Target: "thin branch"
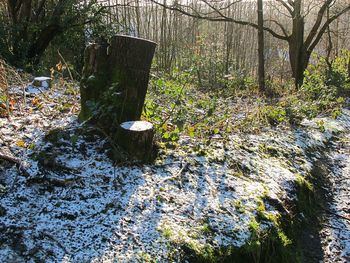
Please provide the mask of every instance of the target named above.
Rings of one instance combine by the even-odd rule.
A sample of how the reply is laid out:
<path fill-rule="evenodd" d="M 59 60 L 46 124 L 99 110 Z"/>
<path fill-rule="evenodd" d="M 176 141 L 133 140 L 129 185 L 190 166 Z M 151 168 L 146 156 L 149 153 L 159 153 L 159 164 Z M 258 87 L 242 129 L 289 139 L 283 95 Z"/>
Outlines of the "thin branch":
<path fill-rule="evenodd" d="M 333 0 L 326 0 L 319 10 L 317 16 L 316 20 L 305 42 L 305 46 L 308 47 L 311 43 L 317 33 L 317 32 L 321 25 L 325 12 L 326 11 L 328 6 Z"/>
<path fill-rule="evenodd" d="M 293 0 L 289 0 L 287 1 L 290 6 L 294 7 L 295 5 Z"/>
<path fill-rule="evenodd" d="M 258 25 L 252 22 L 247 21 L 237 20 L 233 18 L 225 16 L 216 17 L 212 17 L 204 16 L 203 15 L 198 13 L 194 14 L 186 11 L 182 9 L 175 6 L 169 6 L 161 3 L 155 0 L 149 0 L 152 2 L 165 8 L 169 10 L 176 11 L 187 16 L 199 19 L 204 20 L 215 22 L 230 22 L 242 25 L 250 26 L 256 29 L 258 29 Z M 279 39 L 287 41 L 288 37 L 279 34 L 270 28 L 266 27 L 262 28 L 273 36 Z"/>
<path fill-rule="evenodd" d="M 35 21 L 38 21 L 40 15 L 44 9 L 45 4 L 47 0 L 42 0 L 40 3 L 38 8 L 35 14 Z"/>
<path fill-rule="evenodd" d="M 350 3 L 349 5 L 339 12 L 331 17 L 327 20 L 319 31 L 316 37 L 313 41 L 311 45 L 308 47 L 308 51 L 312 51 L 314 49 L 321 39 L 323 34 L 324 34 L 330 24 L 342 15 L 349 11 L 350 11 Z"/>
<path fill-rule="evenodd" d="M 290 3 L 288 6 L 288 3 L 283 0 L 274 0 L 276 1 L 283 5 L 287 10 L 292 17 L 294 12 L 293 10 L 290 6 Z"/>
<path fill-rule="evenodd" d="M 275 20 L 271 19 L 267 19 L 269 20 L 265 20 L 265 22 L 272 22 L 276 24 L 282 31 L 284 35 L 284 36 L 289 37 L 289 36 L 286 30 L 283 25 L 279 22 Z"/>
<path fill-rule="evenodd" d="M 20 165 L 21 163 L 20 159 L 16 157 L 4 154 L 0 152 L 0 159 L 4 160 Z"/>

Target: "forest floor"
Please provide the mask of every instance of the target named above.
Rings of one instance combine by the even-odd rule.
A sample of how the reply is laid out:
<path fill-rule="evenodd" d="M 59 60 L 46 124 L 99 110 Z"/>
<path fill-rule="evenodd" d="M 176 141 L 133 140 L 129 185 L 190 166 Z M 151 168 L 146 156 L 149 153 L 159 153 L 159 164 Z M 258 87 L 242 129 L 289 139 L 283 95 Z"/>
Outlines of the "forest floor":
<path fill-rule="evenodd" d="M 153 164 L 141 165 L 129 163 L 115 163 L 108 158 L 110 144 L 99 132 L 78 122 L 79 100 L 76 88 L 55 89 L 28 96 L 25 101 L 15 104 L 10 118 L 0 118 L 0 239 L 0 262 L 179 262 L 199 260 L 213 260 L 216 249 L 246 247 L 255 256 L 254 245 L 258 244 L 258 240 L 274 233 L 279 243 L 286 247 L 291 246 L 291 238 L 283 226 L 285 221 L 301 222 L 308 215 L 300 207 L 310 205 L 309 201 L 301 200 L 300 191 L 318 192 L 318 216 L 306 224 L 313 229 L 303 231 L 299 241 L 304 248 L 301 260 L 305 262 L 350 262 L 350 111 L 344 108 L 342 116 L 335 119 L 322 117 L 311 120 L 304 120 L 298 128 L 279 127 L 266 129 L 258 134 L 230 133 L 226 137 L 216 132 L 207 143 L 198 142 L 195 137 L 180 135 L 177 146 L 162 150 Z M 233 106 L 239 104 L 236 99 L 231 102 Z M 272 251 L 270 257 L 279 256 Z"/>

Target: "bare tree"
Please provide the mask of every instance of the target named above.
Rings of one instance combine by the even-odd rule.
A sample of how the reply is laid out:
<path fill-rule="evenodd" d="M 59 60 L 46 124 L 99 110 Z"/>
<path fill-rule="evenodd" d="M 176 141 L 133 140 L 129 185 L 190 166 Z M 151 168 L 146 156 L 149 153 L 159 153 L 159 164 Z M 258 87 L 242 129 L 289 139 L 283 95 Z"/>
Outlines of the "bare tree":
<path fill-rule="evenodd" d="M 257 4 L 258 10 L 257 8 L 258 16 L 258 77 L 259 91 L 262 93 L 266 92 L 265 91 L 265 73 L 264 60 L 265 62 L 264 55 L 264 31 L 263 10 L 263 0 L 257 0 Z"/>
<path fill-rule="evenodd" d="M 272 0 L 268 3 L 276 5 L 277 9 L 286 16 L 291 23 L 291 29 L 280 21 L 273 19 L 268 19 L 270 26 L 263 25 L 263 29 L 274 37 L 287 42 L 289 49 L 289 60 L 296 87 L 299 87 L 303 82 L 304 71 L 308 66 L 311 54 L 331 23 L 350 10 L 350 4 L 348 0 Z M 233 2 L 221 1 L 216 1 L 200 0 L 201 4 L 207 8 L 201 8 L 202 11 L 193 8 L 193 6 L 187 6 L 176 1 L 169 4 L 155 0 L 149 0 L 168 9 L 176 11 L 188 16 L 211 21 L 224 21 L 249 26 L 259 30 L 259 26 L 256 22 L 242 20 L 227 16 L 224 10 L 231 7 L 233 4 L 242 3 L 242 0 L 237 0 Z M 311 14 L 315 14 L 315 19 L 308 33 L 305 32 L 305 18 Z M 327 9 L 330 10 L 330 17 L 325 16 Z"/>

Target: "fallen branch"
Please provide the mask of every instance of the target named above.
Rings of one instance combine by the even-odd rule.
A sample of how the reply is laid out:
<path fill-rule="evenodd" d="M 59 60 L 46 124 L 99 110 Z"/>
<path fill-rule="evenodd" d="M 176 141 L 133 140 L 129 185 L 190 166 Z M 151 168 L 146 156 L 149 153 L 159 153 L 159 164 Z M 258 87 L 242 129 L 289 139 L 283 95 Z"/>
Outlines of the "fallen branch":
<path fill-rule="evenodd" d="M 0 153 L 0 159 L 2 159 L 13 163 L 17 165 L 16 166 L 19 172 L 23 174 L 25 176 L 29 176 L 29 174 L 25 169 L 23 163 L 20 158 L 18 158 L 12 155 L 5 154 L 1 152 Z"/>
<path fill-rule="evenodd" d="M 324 227 L 326 227 L 331 228 L 336 230 L 343 231 L 343 229 L 339 227 L 334 226 L 329 224 L 323 223 L 320 224 Z"/>
<path fill-rule="evenodd" d="M 20 165 L 21 163 L 20 159 L 16 157 L 7 155 L 0 152 L 0 159 L 2 159 L 16 164 Z"/>
<path fill-rule="evenodd" d="M 321 205 L 318 206 L 327 213 L 336 217 L 346 220 L 350 222 L 350 218 L 339 214 L 335 212 L 331 211 L 331 210 L 326 208 Z"/>
<path fill-rule="evenodd" d="M 63 250 L 66 255 L 72 255 L 63 244 L 51 234 L 43 231 L 39 232 L 45 237 L 56 243 L 58 246 L 59 247 Z"/>
<path fill-rule="evenodd" d="M 172 176 L 171 176 L 164 178 L 157 183 L 164 183 L 166 181 L 170 180 L 174 180 L 181 176 L 184 171 L 189 167 L 189 163 L 185 163 L 181 169 L 180 168 L 179 172 Z M 182 187 L 182 183 L 179 181 L 181 187 Z"/>
<path fill-rule="evenodd" d="M 61 179 L 49 177 L 48 176 L 45 176 L 41 177 L 32 177 L 27 179 L 26 183 L 29 187 L 30 186 L 34 184 L 45 184 L 45 183 L 55 187 L 66 187 L 71 185 L 77 182 L 83 178 L 84 177 L 78 177 Z"/>

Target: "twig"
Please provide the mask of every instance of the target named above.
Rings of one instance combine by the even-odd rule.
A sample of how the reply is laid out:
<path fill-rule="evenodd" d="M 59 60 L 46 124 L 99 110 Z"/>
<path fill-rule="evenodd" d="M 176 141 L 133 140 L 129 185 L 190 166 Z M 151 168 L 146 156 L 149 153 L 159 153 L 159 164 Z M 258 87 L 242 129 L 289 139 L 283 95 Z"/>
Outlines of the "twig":
<path fill-rule="evenodd" d="M 327 213 L 336 217 L 346 220 L 350 222 L 350 218 L 343 216 L 324 207 L 321 205 L 318 206 Z"/>
<path fill-rule="evenodd" d="M 129 161 L 125 161 L 129 155 L 121 149 L 107 133 L 106 131 L 97 124 L 93 127 L 95 128 L 102 133 L 111 145 L 115 153 L 119 153 L 122 160 L 124 161 L 121 163 L 125 163 L 129 164 L 130 163 Z"/>
<path fill-rule="evenodd" d="M 19 172 L 26 176 L 29 176 L 29 173 L 24 169 L 22 161 L 18 158 L 13 156 L 11 156 L 0 153 L 0 159 L 2 159 L 16 164 L 16 166 Z M 11 185 L 8 189 L 5 194 L 11 192 L 13 189 L 17 181 L 18 175 L 18 173 L 16 173 L 13 179 L 13 181 Z"/>
<path fill-rule="evenodd" d="M 28 184 L 26 185 L 39 184 L 44 184 L 46 183 L 53 186 L 60 187 L 66 187 L 73 184 L 78 182 L 86 178 L 85 176 L 81 176 L 67 177 L 62 179 L 58 177 L 53 177 L 48 176 L 48 174 L 43 175 L 45 176 L 36 176 L 28 178 L 26 182 Z M 60 175 L 52 171 L 50 172 L 54 174 L 59 176 Z"/>
<path fill-rule="evenodd" d="M 73 82 L 74 80 L 74 79 L 67 63 L 62 55 L 59 50 L 57 50 L 58 54 L 62 60 L 66 67 L 70 77 Z"/>
<path fill-rule="evenodd" d="M 183 166 L 175 175 L 167 177 L 159 181 L 158 183 L 164 183 L 164 182 L 169 180 L 173 180 L 181 176 L 184 171 L 185 170 L 189 167 L 189 163 L 185 163 Z M 180 184 L 180 186 L 182 186 L 181 182 L 179 182 Z"/>
<path fill-rule="evenodd" d="M 63 244 L 52 235 L 46 232 L 41 231 L 41 234 L 51 240 L 55 242 L 65 253 L 66 254 L 71 255 L 71 254 Z"/>
<path fill-rule="evenodd" d="M 0 159 L 2 159 L 16 164 L 19 165 L 21 164 L 21 162 L 19 158 L 12 156 L 6 155 L 0 152 Z"/>
<path fill-rule="evenodd" d="M 323 223 L 320 224 L 324 227 L 327 227 L 341 231 L 343 231 L 343 229 L 339 227 L 333 226 L 329 224 Z"/>

